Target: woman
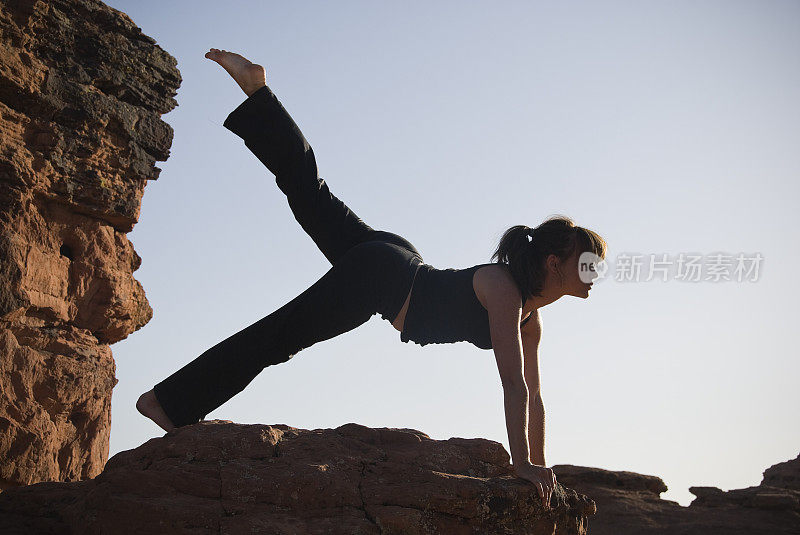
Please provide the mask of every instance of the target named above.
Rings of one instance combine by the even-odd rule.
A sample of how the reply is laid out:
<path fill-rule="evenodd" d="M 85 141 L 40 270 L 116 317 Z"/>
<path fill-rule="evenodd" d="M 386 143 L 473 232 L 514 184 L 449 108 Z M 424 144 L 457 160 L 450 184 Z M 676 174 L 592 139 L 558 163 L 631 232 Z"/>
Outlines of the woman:
<path fill-rule="evenodd" d="M 499 262 L 462 269 L 437 269 L 425 263 L 416 248 L 400 235 L 371 228 L 329 191 L 326 181 L 318 177 L 313 151 L 295 123 L 266 84 L 265 69 L 236 54 L 212 48 L 205 56 L 225 68 L 248 96 L 227 118 L 223 125 L 244 140 L 245 144 L 275 176 L 277 185 L 286 196 L 296 219 L 332 264 L 330 271 L 291 302 L 211 348 L 140 397 L 136 404 L 139 411 L 167 431 L 199 421 L 248 385 L 267 366 L 285 362 L 302 349 L 356 328 L 378 312 L 401 333 L 401 341 L 421 344 L 468 341 L 481 348 L 494 350 L 504 390 L 506 421 L 515 474 L 536 484 L 546 507 L 556 480 L 552 470 L 544 466 L 544 410 L 540 393 L 537 350 L 542 328 L 538 309 L 566 294 L 586 298 L 592 282 L 582 282 L 578 268 L 578 252 L 590 252 L 605 257 L 605 243 L 595 232 L 574 225 L 567 217 L 553 217 L 534 229 L 520 225 L 506 230 L 493 257 Z M 528 407 L 534 421 L 528 431 Z M 534 447 L 532 463 L 528 436 Z"/>

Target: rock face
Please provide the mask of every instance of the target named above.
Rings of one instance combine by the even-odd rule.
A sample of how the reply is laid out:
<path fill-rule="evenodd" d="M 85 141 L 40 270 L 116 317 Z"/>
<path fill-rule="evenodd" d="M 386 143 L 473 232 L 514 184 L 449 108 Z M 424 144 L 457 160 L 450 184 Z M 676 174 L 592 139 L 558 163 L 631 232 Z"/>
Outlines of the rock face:
<path fill-rule="evenodd" d="M 736 535 L 765 535 L 800 534 L 800 456 L 793 460 L 775 465 L 764 472 L 764 477 L 760 486 L 724 491 L 715 487 L 690 487 L 690 491 L 698 497 L 686 508 L 673 501 L 663 500 L 658 496 L 668 488 L 659 477 L 621 471 L 609 471 L 596 468 L 562 465 L 552 466 L 560 483 L 590 496 L 596 501 L 598 512 L 592 519 L 590 533 L 594 535 L 702 535 L 713 534 Z"/>
<path fill-rule="evenodd" d="M 774 465 L 764 471 L 761 486 L 769 486 L 800 491 L 800 455 L 795 459 Z"/>
<path fill-rule="evenodd" d="M 181 79 L 175 61 L 125 15 L 96 0 L 5 0 L 0 3 L 0 460 L 0 489 L 43 481 L 73 481 L 99 475 L 108 456 L 111 395 L 117 379 L 110 346 L 145 325 L 153 315 L 142 287 L 131 275 L 142 262 L 125 236 L 137 221 L 145 185 L 160 174 L 154 163 L 168 158 L 173 132 L 159 117 L 178 105 L 173 98 Z"/>
<path fill-rule="evenodd" d="M 332 429 L 305 430 L 282 425 L 245 425 L 215 420 L 182 427 L 110 458 L 103 473 L 92 480 L 70 483 L 43 483 L 8 490 L 0 495 L 0 512 L 8 534 L 77 532 L 86 534 L 115 533 L 138 533 L 393 534 L 581 534 L 586 533 L 587 517 L 595 513 L 594 501 L 560 485 L 551 498 L 551 510 L 545 510 L 533 485 L 512 475 L 508 454 L 500 443 L 482 439 L 453 438 L 441 442 L 413 429 L 370 428 L 351 423 Z"/>

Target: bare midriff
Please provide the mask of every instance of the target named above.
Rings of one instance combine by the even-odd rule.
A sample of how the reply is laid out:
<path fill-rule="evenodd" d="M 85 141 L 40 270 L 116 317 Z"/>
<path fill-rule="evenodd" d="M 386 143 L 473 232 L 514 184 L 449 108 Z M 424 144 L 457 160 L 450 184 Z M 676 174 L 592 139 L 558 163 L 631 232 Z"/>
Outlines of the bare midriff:
<path fill-rule="evenodd" d="M 416 279 L 416 272 L 411 286 L 404 303 L 400 310 L 398 314 L 392 323 L 395 328 L 402 333 L 403 328 L 405 319 L 407 312 L 410 300 L 411 293 L 413 289 L 413 284 Z"/>

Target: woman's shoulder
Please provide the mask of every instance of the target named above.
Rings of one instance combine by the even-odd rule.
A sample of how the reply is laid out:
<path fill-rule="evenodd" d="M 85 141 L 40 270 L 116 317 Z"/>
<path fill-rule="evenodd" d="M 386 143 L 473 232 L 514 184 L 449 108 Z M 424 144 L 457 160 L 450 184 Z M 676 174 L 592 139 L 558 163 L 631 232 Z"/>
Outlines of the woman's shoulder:
<path fill-rule="evenodd" d="M 475 266 L 475 276 L 486 282 L 493 283 L 501 283 L 509 281 L 513 282 L 513 278 L 511 275 L 508 265 L 503 263 L 490 263 L 488 264 L 479 264 Z"/>
<path fill-rule="evenodd" d="M 489 298 L 511 299 L 519 298 L 519 291 L 507 265 L 502 263 L 494 263 L 475 266 L 475 271 L 473 275 L 473 288 L 477 297 L 483 306 L 488 310 L 490 305 Z"/>

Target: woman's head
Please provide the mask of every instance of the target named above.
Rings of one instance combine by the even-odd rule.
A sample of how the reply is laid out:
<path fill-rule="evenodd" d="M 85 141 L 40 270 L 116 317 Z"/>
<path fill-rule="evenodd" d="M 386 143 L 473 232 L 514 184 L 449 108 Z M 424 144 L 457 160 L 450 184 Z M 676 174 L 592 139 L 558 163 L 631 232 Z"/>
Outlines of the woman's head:
<path fill-rule="evenodd" d="M 540 297 L 545 289 L 549 294 L 572 295 L 580 297 L 587 297 L 591 281 L 596 278 L 596 274 L 585 274 L 581 281 L 579 261 L 581 254 L 587 252 L 592 253 L 601 259 L 605 258 L 607 248 L 605 240 L 594 231 L 578 226 L 568 217 L 560 215 L 550 217 L 534 229 L 521 224 L 509 228 L 503 235 L 491 259 L 508 265 L 512 276 L 518 285 L 523 301 L 535 295 Z"/>

